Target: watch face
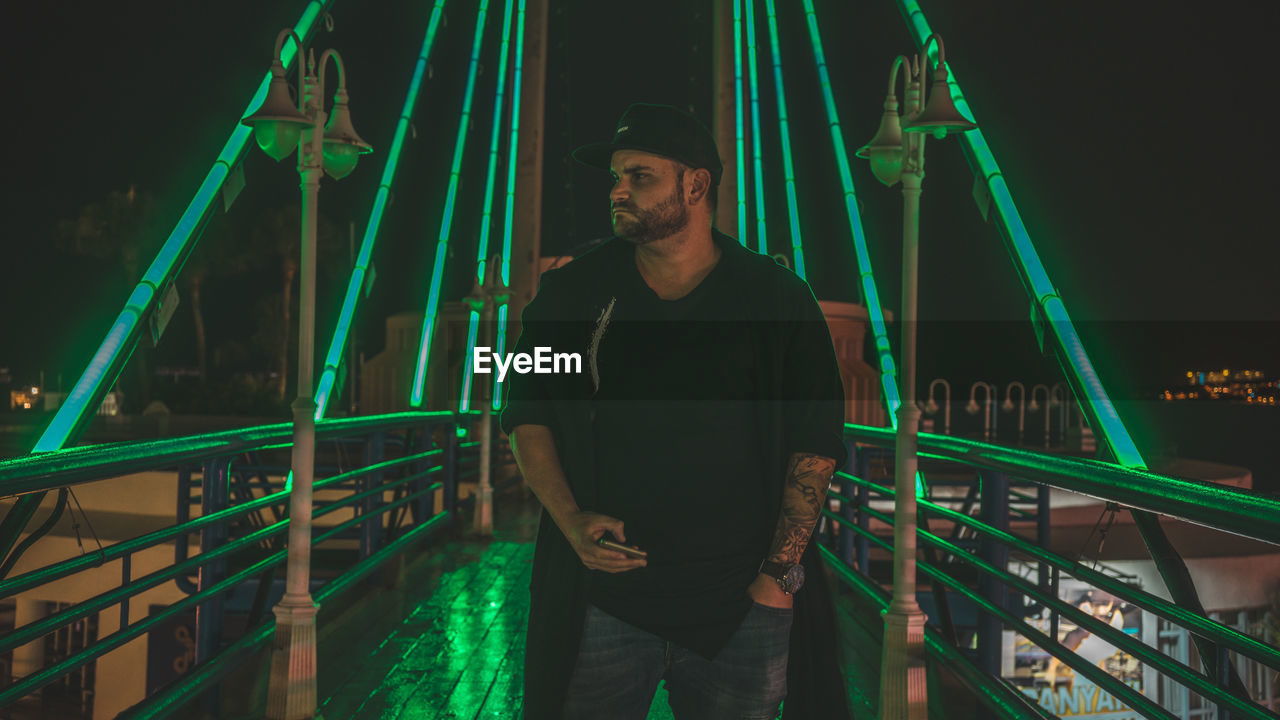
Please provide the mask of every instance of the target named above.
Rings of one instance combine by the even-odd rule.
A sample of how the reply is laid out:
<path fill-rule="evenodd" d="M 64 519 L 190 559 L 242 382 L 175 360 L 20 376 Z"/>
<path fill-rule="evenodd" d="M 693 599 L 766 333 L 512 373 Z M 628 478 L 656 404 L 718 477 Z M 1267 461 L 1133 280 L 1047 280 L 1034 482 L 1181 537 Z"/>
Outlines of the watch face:
<path fill-rule="evenodd" d="M 804 582 L 804 568 L 799 564 L 795 564 L 790 567 L 783 576 L 782 583 L 784 587 L 784 591 L 790 594 L 795 592 L 801 588 Z"/>

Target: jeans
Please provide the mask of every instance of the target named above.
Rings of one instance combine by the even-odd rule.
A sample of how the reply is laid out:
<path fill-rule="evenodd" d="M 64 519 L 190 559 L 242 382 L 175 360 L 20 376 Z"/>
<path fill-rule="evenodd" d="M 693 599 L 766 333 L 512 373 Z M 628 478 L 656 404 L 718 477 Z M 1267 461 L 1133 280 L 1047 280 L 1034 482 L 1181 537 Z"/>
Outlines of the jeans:
<path fill-rule="evenodd" d="M 589 604 L 578 657 L 570 682 L 564 717 L 568 720 L 645 720 L 660 679 L 665 679 L 671 707 L 675 720 L 774 720 L 786 693 L 786 675 L 792 610 L 754 604 L 742 623 L 713 661 L 622 621 Z"/>

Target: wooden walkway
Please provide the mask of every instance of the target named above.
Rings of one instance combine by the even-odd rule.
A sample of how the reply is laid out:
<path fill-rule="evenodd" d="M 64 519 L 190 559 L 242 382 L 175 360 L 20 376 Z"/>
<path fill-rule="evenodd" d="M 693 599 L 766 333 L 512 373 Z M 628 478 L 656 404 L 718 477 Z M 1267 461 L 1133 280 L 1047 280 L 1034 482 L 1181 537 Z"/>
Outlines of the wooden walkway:
<path fill-rule="evenodd" d="M 372 594 L 376 597 L 346 610 L 320 631 L 320 715 L 328 720 L 517 720 L 520 716 L 523 675 L 524 634 L 528 610 L 528 590 L 538 509 L 536 500 L 523 498 L 516 491 L 501 497 L 494 514 L 498 521 L 493 541 L 452 541 L 422 550 L 417 558 L 407 559 L 400 586 Z M 855 718 L 872 718 L 878 646 L 870 648 L 843 611 L 840 631 L 845 640 L 846 681 Z M 664 690 L 659 689 L 648 720 L 671 719 Z"/>

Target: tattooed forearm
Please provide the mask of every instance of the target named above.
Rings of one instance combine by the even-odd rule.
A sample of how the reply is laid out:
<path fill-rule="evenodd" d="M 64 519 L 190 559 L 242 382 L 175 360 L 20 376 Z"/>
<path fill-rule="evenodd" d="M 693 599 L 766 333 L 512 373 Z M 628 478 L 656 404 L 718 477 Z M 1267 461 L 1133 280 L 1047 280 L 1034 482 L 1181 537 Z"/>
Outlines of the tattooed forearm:
<path fill-rule="evenodd" d="M 785 564 L 797 563 L 810 538 L 819 518 L 829 482 L 835 470 L 835 460 L 820 455 L 796 453 L 790 457 L 783 488 L 781 508 L 768 560 Z"/>

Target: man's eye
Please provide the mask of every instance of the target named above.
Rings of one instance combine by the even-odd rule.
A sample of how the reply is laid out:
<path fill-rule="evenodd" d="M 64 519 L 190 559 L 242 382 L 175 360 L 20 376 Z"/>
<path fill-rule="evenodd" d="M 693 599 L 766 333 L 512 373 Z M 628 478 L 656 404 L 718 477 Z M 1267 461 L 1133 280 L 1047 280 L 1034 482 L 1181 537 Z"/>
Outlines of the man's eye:
<path fill-rule="evenodd" d="M 648 173 L 634 173 L 633 176 L 636 179 L 640 179 L 648 177 Z"/>

